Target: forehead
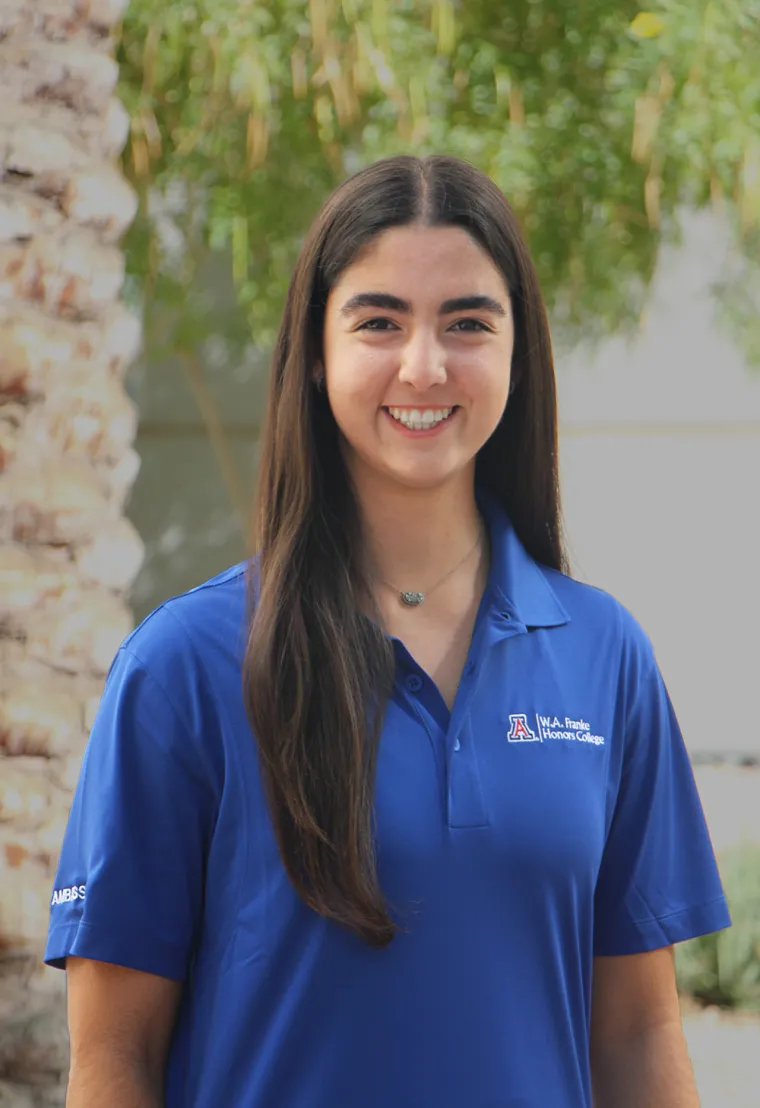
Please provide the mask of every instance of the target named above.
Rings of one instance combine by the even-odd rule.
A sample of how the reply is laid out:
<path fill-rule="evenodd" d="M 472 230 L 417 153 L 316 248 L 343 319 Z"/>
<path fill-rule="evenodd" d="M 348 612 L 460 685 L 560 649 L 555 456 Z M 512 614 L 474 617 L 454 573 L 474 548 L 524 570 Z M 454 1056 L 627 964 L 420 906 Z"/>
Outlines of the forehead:
<path fill-rule="evenodd" d="M 413 302 L 427 296 L 444 298 L 480 293 L 503 294 L 507 291 L 502 274 L 486 251 L 464 230 L 458 227 L 427 227 L 413 225 L 388 229 L 365 247 L 351 265 L 343 271 L 333 291 L 391 291 Z"/>

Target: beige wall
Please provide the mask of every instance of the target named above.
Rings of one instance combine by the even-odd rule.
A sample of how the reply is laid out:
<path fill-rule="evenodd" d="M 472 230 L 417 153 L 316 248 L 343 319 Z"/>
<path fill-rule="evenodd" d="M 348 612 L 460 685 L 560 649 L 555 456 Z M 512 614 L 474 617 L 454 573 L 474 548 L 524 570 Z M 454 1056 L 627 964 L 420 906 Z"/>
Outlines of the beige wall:
<path fill-rule="evenodd" d="M 712 216 L 685 219 L 682 247 L 664 251 L 642 331 L 631 347 L 615 339 L 589 357 L 580 351 L 558 359 L 561 425 L 561 461 L 567 526 L 575 575 L 613 593 L 635 614 L 652 638 L 691 752 L 760 756 L 760 370 L 749 371 L 731 338 L 716 319 L 710 287 L 725 259 L 727 236 Z"/>

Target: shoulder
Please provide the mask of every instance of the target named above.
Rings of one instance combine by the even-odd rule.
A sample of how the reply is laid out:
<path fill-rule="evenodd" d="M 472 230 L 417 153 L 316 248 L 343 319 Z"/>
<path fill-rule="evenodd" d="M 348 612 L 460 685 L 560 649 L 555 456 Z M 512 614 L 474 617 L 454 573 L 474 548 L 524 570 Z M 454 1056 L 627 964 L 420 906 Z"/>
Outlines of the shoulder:
<path fill-rule="evenodd" d="M 627 607 L 607 591 L 545 566 L 537 566 L 568 616 L 567 637 L 575 642 L 586 641 L 598 650 L 619 652 L 622 664 L 645 670 L 654 666 L 654 650 L 650 639 L 643 627 Z"/>
<path fill-rule="evenodd" d="M 130 758 L 140 758 L 140 751 L 162 750 L 180 761 L 194 774 L 209 779 L 218 779 L 222 744 L 214 739 L 221 734 L 220 704 L 230 705 L 234 696 L 241 697 L 241 664 L 245 644 L 246 580 L 245 563 L 231 568 L 192 589 L 168 599 L 152 611 L 123 642 L 113 660 L 90 732 L 90 762 L 99 750 L 103 758 L 113 749 L 130 749 Z"/>
<path fill-rule="evenodd" d="M 605 590 L 576 580 L 555 570 L 541 567 L 541 571 L 567 614 L 568 621 L 559 631 L 563 637 L 559 655 L 560 661 L 565 661 L 574 678 L 588 683 L 603 697 L 611 698 L 625 734 L 633 737 L 633 748 L 645 751 L 660 738 L 672 732 L 674 722 L 667 691 L 651 640 L 640 623 L 624 604 Z"/>
<path fill-rule="evenodd" d="M 123 642 L 121 648 L 150 670 L 179 662 L 212 665 L 216 657 L 228 658 L 236 653 L 245 636 L 247 607 L 246 582 L 247 562 L 242 562 L 183 593 L 170 597 L 148 614 Z"/>
<path fill-rule="evenodd" d="M 226 689 L 239 689 L 242 663 L 247 635 L 246 563 L 240 563 L 187 591 L 169 598 L 149 613 L 122 643 L 112 664 L 106 684 L 106 694 L 113 683 L 121 684 L 133 674 L 145 674 L 149 680 L 141 685 L 141 696 L 147 696 L 150 691 L 168 702 L 185 726 L 198 728 L 198 711 L 207 710 Z"/>

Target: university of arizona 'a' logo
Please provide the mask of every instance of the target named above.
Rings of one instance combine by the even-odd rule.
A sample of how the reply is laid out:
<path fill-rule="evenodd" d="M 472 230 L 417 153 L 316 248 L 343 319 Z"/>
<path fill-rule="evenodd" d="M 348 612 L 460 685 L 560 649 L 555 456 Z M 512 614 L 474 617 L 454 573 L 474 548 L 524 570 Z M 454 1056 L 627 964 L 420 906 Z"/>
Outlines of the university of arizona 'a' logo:
<path fill-rule="evenodd" d="M 536 742 L 540 741 L 540 737 L 528 726 L 526 714 L 509 714 L 510 729 L 508 735 L 508 741 L 513 742 Z"/>

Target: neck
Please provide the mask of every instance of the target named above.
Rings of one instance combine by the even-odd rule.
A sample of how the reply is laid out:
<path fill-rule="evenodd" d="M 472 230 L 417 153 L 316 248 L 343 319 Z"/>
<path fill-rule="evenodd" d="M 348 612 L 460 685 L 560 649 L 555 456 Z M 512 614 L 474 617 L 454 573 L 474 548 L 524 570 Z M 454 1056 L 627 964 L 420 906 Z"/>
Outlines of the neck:
<path fill-rule="evenodd" d="M 363 527 L 370 571 L 374 578 L 401 590 L 424 591 L 445 574 L 475 546 L 482 527 L 475 498 L 473 474 L 466 474 L 435 489 L 375 488 L 376 482 L 370 478 L 356 488 Z"/>

